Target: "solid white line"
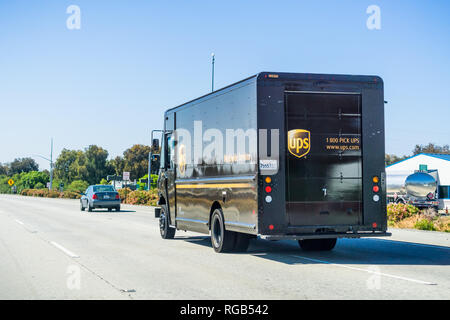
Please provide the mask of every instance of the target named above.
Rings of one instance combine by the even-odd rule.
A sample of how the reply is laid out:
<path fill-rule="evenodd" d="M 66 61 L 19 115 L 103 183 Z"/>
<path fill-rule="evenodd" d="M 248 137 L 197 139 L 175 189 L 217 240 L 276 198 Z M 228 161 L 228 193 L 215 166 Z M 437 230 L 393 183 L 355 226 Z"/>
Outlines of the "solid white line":
<path fill-rule="evenodd" d="M 322 263 L 344 268 L 352 270 L 361 271 L 369 273 L 387 277 L 403 280 L 422 284 L 429 285 L 438 285 L 435 283 L 433 283 L 400 276 L 398 276 L 384 273 L 372 271 L 372 270 L 353 267 L 348 266 L 329 262 L 321 260 L 309 258 L 301 256 L 296 256 L 296 255 L 292 257 L 295 257 L 316 262 Z"/>
<path fill-rule="evenodd" d="M 22 225 L 24 225 L 24 223 L 19 220 L 15 219 L 16 222 Z"/>
<path fill-rule="evenodd" d="M 50 242 L 51 244 L 62 251 L 69 256 L 73 258 L 79 258 L 79 256 L 72 252 L 68 250 L 62 246 L 55 242 L 51 241 Z"/>

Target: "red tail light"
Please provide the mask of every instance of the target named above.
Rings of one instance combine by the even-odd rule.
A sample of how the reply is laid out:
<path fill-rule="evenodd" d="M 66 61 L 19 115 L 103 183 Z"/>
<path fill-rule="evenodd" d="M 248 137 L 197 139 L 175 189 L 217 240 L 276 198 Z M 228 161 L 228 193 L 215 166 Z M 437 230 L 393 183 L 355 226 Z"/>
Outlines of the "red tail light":
<path fill-rule="evenodd" d="M 98 196 L 94 193 L 92 197 L 92 199 L 98 199 Z"/>
<path fill-rule="evenodd" d="M 116 200 L 120 199 L 120 198 L 119 194 L 116 194 L 115 198 Z"/>
<path fill-rule="evenodd" d="M 379 193 L 379 187 L 378 186 L 374 186 L 373 189 L 373 191 L 377 193 L 378 191 Z"/>
<path fill-rule="evenodd" d="M 265 189 L 266 192 L 269 193 L 273 190 L 272 189 L 270 186 L 266 186 Z"/>

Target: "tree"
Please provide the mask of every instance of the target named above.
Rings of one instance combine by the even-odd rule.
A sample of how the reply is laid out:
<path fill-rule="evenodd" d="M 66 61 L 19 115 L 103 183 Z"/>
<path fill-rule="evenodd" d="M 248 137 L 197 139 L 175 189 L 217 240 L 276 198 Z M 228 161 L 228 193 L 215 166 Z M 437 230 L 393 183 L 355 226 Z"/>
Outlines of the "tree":
<path fill-rule="evenodd" d="M 77 150 L 70 150 L 64 149 L 56 160 L 55 167 L 55 178 L 61 180 L 68 185 L 76 180 L 80 180 L 88 182 L 90 184 L 97 184 L 101 179 L 114 172 L 113 166 L 107 161 L 108 153 L 105 149 L 95 145 L 91 145 L 83 151 Z"/>
<path fill-rule="evenodd" d="M 413 155 L 416 155 L 421 153 L 425 153 L 444 154 L 450 154 L 450 149 L 449 145 L 439 146 L 434 144 L 434 143 L 430 143 L 427 145 L 416 145 L 413 151 Z"/>
<path fill-rule="evenodd" d="M 36 163 L 34 159 L 27 157 L 29 158 L 16 158 L 9 166 L 10 169 L 8 174 L 11 175 L 18 173 L 34 171 L 38 171 L 39 167 L 37 163 Z"/>
<path fill-rule="evenodd" d="M 89 185 L 86 181 L 78 180 L 74 180 L 67 188 L 67 190 L 70 191 L 76 192 L 78 193 L 85 192 L 85 191 Z"/>
<path fill-rule="evenodd" d="M 9 169 L 7 165 L 2 165 L 0 162 L 0 175 L 8 175 L 8 173 Z"/>
<path fill-rule="evenodd" d="M 23 188 L 27 188 L 34 189 L 37 184 L 41 184 L 45 186 L 49 180 L 49 175 L 48 175 L 44 172 L 35 171 L 31 171 L 31 172 L 21 174 L 20 180 L 16 183 L 18 187 L 23 185 Z"/>
<path fill-rule="evenodd" d="M 81 178 L 80 175 L 84 174 L 84 170 L 80 170 L 80 164 L 84 164 L 84 159 L 82 159 L 84 156 L 83 152 L 79 150 L 73 150 L 63 149 L 61 153 L 58 157 L 55 163 L 54 168 L 54 172 L 55 178 L 63 181 L 68 184 L 73 181 Z"/>
<path fill-rule="evenodd" d="M 124 170 L 125 165 L 125 161 L 122 157 L 118 156 L 117 157 L 109 161 L 110 165 L 111 165 L 115 172 L 113 172 L 117 175 L 121 176 Z"/>
<path fill-rule="evenodd" d="M 137 179 L 143 176 L 148 173 L 148 160 L 150 149 L 150 147 L 145 145 L 136 144 L 131 147 L 124 152 L 124 166 L 123 171 L 130 171 L 130 179 Z"/>
<path fill-rule="evenodd" d="M 409 157 L 407 156 L 399 157 L 393 154 L 385 154 L 385 166 L 388 166 L 397 162 L 404 160 L 405 159 Z"/>
<path fill-rule="evenodd" d="M 99 183 L 101 179 L 114 172 L 114 168 L 107 162 L 108 152 L 104 149 L 95 145 L 90 145 L 85 151 L 86 162 L 86 166 L 88 175 L 86 180 L 91 184 L 95 184 Z"/>

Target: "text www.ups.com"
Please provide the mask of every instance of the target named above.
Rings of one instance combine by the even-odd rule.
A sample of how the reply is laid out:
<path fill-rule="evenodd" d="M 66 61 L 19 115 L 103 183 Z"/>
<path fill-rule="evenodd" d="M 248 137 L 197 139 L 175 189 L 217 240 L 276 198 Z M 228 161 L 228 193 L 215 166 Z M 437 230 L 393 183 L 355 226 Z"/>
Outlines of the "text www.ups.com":
<path fill-rule="evenodd" d="M 326 145 L 326 149 L 329 150 L 339 150 L 343 151 L 348 150 L 360 150 L 360 146 L 358 145 Z"/>

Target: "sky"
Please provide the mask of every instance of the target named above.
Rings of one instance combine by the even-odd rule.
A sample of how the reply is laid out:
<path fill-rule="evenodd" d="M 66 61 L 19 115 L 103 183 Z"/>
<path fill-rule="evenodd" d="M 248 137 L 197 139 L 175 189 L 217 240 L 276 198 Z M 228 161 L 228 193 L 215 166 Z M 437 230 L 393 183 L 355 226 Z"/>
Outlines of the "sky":
<path fill-rule="evenodd" d="M 94 143 L 108 150 L 110 159 L 135 144 L 150 144 L 150 130 L 162 128 L 164 110 L 208 93 L 211 89 L 211 52 L 216 53 L 215 88 L 220 88 L 262 71 L 315 73 L 377 75 L 383 78 L 385 87 L 386 153 L 410 156 L 415 145 L 432 142 L 441 145 L 450 144 L 450 1 L 384 1 L 376 0 L 268 1 L 262 0 L 192 1 L 140 1 L 60 0 L 12 1 L 0 0 L 0 163 L 10 162 L 19 157 L 34 157 L 42 169 L 49 169 L 49 163 L 35 155 L 50 157 L 50 140 L 54 138 L 54 159 L 63 148 L 81 150 Z M 365 11 L 371 4 L 380 7 L 380 29 L 369 30 L 366 23 L 371 14 Z M 66 23 L 74 21 L 66 11 L 71 4 L 80 8 L 80 29 L 69 29 Z"/>

